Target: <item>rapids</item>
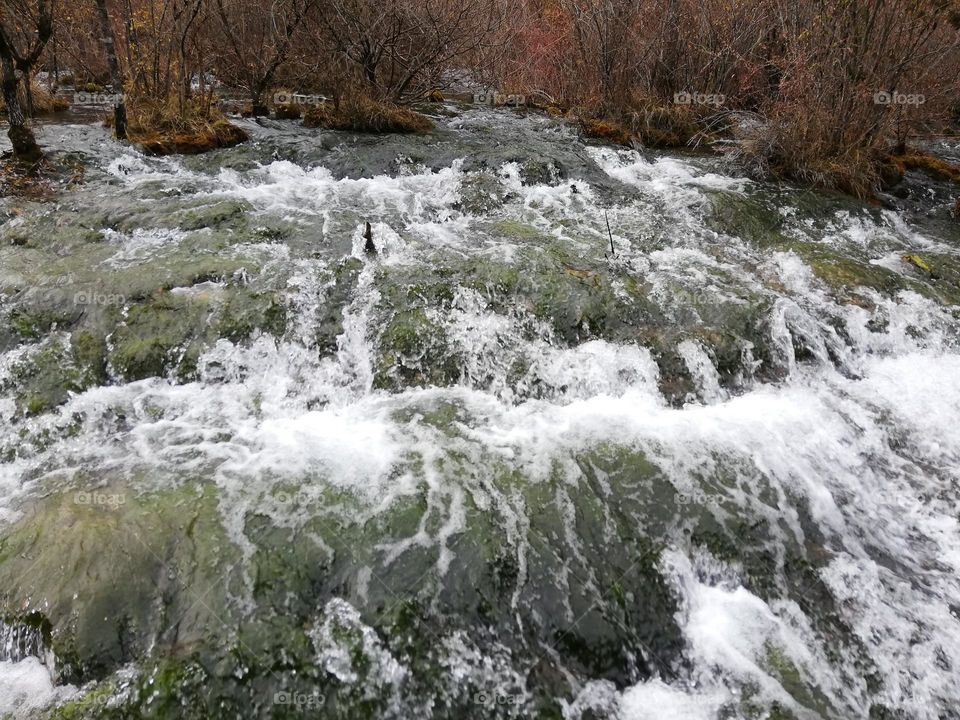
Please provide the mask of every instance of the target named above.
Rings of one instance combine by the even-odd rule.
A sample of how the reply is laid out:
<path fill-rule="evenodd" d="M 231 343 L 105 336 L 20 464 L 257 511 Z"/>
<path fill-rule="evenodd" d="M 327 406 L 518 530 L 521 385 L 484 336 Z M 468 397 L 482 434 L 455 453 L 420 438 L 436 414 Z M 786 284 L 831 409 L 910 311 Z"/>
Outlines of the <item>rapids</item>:
<path fill-rule="evenodd" d="M 2 198 L 0 209 L 0 717 L 111 717 L 684 718 L 960 718 L 960 229 L 949 215 L 950 187 L 911 176 L 882 209 L 839 196 L 750 180 L 723 158 L 657 154 L 585 144 L 573 128 L 550 118 L 489 110 L 457 110 L 427 137 L 360 137 L 268 121 L 243 124 L 254 139 L 245 145 L 196 157 L 151 158 L 115 141 L 97 125 L 46 124 L 40 142 L 85 167 L 82 180 L 43 199 Z M 366 221 L 372 224 L 377 255 L 363 251 Z M 934 275 L 902 259 L 911 253 L 924 257 Z"/>

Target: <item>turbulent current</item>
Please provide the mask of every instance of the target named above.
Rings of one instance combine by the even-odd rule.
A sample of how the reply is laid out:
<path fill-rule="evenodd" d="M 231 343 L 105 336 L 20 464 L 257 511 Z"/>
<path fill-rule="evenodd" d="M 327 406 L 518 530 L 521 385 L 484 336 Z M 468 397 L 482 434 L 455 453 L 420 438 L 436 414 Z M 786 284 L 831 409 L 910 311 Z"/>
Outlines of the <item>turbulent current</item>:
<path fill-rule="evenodd" d="M 269 121 L 247 124 L 251 142 L 198 157 L 150 158 L 90 125 L 46 124 L 39 136 L 79 177 L 41 198 L 0 202 L 0 717 L 609 718 L 613 719 L 960 718 L 960 227 L 950 215 L 951 187 L 912 176 L 880 205 L 748 179 L 722 158 L 657 154 L 586 144 L 570 126 L 544 116 L 458 109 L 425 138 L 351 136 Z M 369 221 L 376 253 L 365 249 Z"/>

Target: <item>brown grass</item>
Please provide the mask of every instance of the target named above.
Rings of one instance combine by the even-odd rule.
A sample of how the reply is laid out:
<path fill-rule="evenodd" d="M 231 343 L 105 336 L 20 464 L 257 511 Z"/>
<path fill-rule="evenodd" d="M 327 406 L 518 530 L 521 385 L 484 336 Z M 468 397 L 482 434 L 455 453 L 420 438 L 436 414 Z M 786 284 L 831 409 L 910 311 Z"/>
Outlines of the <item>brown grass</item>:
<path fill-rule="evenodd" d="M 181 114 L 168 102 L 141 97 L 127 98 L 128 138 L 141 145 L 145 151 L 158 155 L 183 154 L 196 154 L 219 148 L 232 147 L 248 139 L 246 132 L 229 122 L 216 107 L 195 102 L 189 104 L 185 113 Z M 112 114 L 105 119 L 106 126 L 113 126 Z"/>
<path fill-rule="evenodd" d="M 300 106 L 293 103 L 286 103 L 282 104 L 278 104 L 274 108 L 275 119 L 293 120 L 301 118 L 303 114 Z"/>
<path fill-rule="evenodd" d="M 960 165 L 950 163 L 925 153 L 917 152 L 910 152 L 905 154 L 890 157 L 889 162 L 899 169 L 901 174 L 907 170 L 921 170 L 936 180 L 950 181 L 960 183 Z"/>
<path fill-rule="evenodd" d="M 667 148 L 686 147 L 703 127 L 702 117 L 692 107 L 683 105 L 665 105 L 653 103 L 649 101 L 635 101 L 633 110 L 629 111 L 627 115 L 630 125 L 639 136 L 643 144 L 650 147 Z M 704 113 L 711 112 L 704 109 Z"/>
<path fill-rule="evenodd" d="M 605 140 L 619 145 L 632 146 L 636 141 L 646 147 L 661 148 L 676 148 L 689 146 L 691 139 L 702 129 L 696 116 L 691 110 L 683 106 L 650 106 L 624 112 L 621 118 L 600 118 L 588 116 L 579 116 L 579 122 L 585 136 Z"/>
<path fill-rule="evenodd" d="M 367 133 L 413 133 L 422 134 L 429 133 L 434 127 L 433 122 L 425 116 L 414 111 L 394 105 L 378 102 L 365 97 L 341 101 L 339 108 L 329 103 L 310 107 L 304 114 L 304 126 L 311 128 L 319 127 L 334 130 L 340 130 Z"/>
<path fill-rule="evenodd" d="M 31 85 L 33 101 L 34 116 L 42 116 L 65 111 L 69 109 L 70 103 L 66 100 L 52 93 L 48 90 L 34 82 Z M 0 98 L 0 113 L 6 113 L 6 106 L 1 95 Z M 26 107 L 25 98 L 20 97 L 22 102 L 24 111 L 26 112 Z"/>
<path fill-rule="evenodd" d="M 614 121 L 585 117 L 581 117 L 580 124 L 583 134 L 587 137 L 604 140 L 616 144 L 630 146 L 632 137 L 630 130 L 624 126 Z"/>
<path fill-rule="evenodd" d="M 815 186 L 839 191 L 862 199 L 869 200 L 874 198 L 875 191 L 880 185 L 879 169 L 873 158 L 873 152 L 851 149 L 842 156 L 808 157 L 799 162 L 795 158 L 782 166 L 774 166 L 774 175 L 803 182 Z"/>
<path fill-rule="evenodd" d="M 221 119 L 213 122 L 201 129 L 183 132 L 130 135 L 130 139 L 141 144 L 145 151 L 157 155 L 186 154 L 198 154 L 214 149 L 231 147 L 241 143 L 248 139 L 247 133 L 225 119 Z"/>

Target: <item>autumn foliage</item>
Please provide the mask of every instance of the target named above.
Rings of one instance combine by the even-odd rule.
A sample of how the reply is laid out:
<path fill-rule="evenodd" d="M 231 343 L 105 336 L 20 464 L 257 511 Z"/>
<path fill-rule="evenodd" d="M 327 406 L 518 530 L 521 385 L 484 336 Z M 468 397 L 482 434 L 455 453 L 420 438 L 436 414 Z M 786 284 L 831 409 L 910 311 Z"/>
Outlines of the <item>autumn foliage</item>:
<path fill-rule="evenodd" d="M 240 97 L 248 115 L 306 116 L 319 125 L 383 131 L 429 127 L 419 118 L 400 122 L 401 107 L 419 103 L 446 89 L 497 88 L 574 119 L 586 134 L 631 146 L 722 147 L 735 153 L 749 169 L 868 196 L 918 136 L 949 132 L 960 124 L 960 0 L 428 0 L 79 0 L 68 2 L 55 4 L 53 36 L 32 72 L 46 71 L 49 90 L 60 84 L 101 87 L 124 93 L 131 107 L 131 126 L 150 124 L 178 131 L 221 122 L 217 107 L 227 96 Z M 303 92 L 328 98 L 323 108 L 275 101 L 280 88 L 286 97 Z M 4 0 L 24 7 L 23 19 L 43 4 L 40 0 Z M 37 34 L 29 23 L 20 19 L 19 38 Z M 102 4 L 109 11 L 105 30 L 97 10 Z M 117 71 L 110 69 L 108 46 L 114 49 Z"/>

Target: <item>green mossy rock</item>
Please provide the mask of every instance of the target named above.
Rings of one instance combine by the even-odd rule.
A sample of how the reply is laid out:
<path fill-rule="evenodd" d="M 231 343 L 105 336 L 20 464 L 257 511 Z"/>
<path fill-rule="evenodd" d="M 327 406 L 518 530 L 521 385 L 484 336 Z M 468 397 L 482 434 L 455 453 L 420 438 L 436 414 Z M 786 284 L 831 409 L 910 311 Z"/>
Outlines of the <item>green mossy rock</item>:
<path fill-rule="evenodd" d="M 224 570 L 237 554 L 226 540 L 217 511 L 215 493 L 189 483 L 179 488 L 137 495 L 123 485 L 95 486 L 50 495 L 27 508 L 25 516 L 12 526 L 0 530 L 0 610 L 16 622 L 17 618 L 39 611 L 51 626 L 51 648 L 57 657 L 59 678 L 72 684 L 102 678 L 128 662 L 145 657 L 149 653 L 199 643 L 220 633 L 227 610 Z"/>
<path fill-rule="evenodd" d="M 70 343 L 60 336 L 52 336 L 11 367 L 10 379 L 6 384 L 13 387 L 4 387 L 5 383 L 0 382 L 0 391 L 12 391 L 18 410 L 25 415 L 35 415 L 52 410 L 66 402 L 72 393 L 77 393 L 102 381 L 103 364 L 102 354 L 97 358 L 97 348 L 83 337 L 79 338 L 79 345 L 71 348 Z"/>

